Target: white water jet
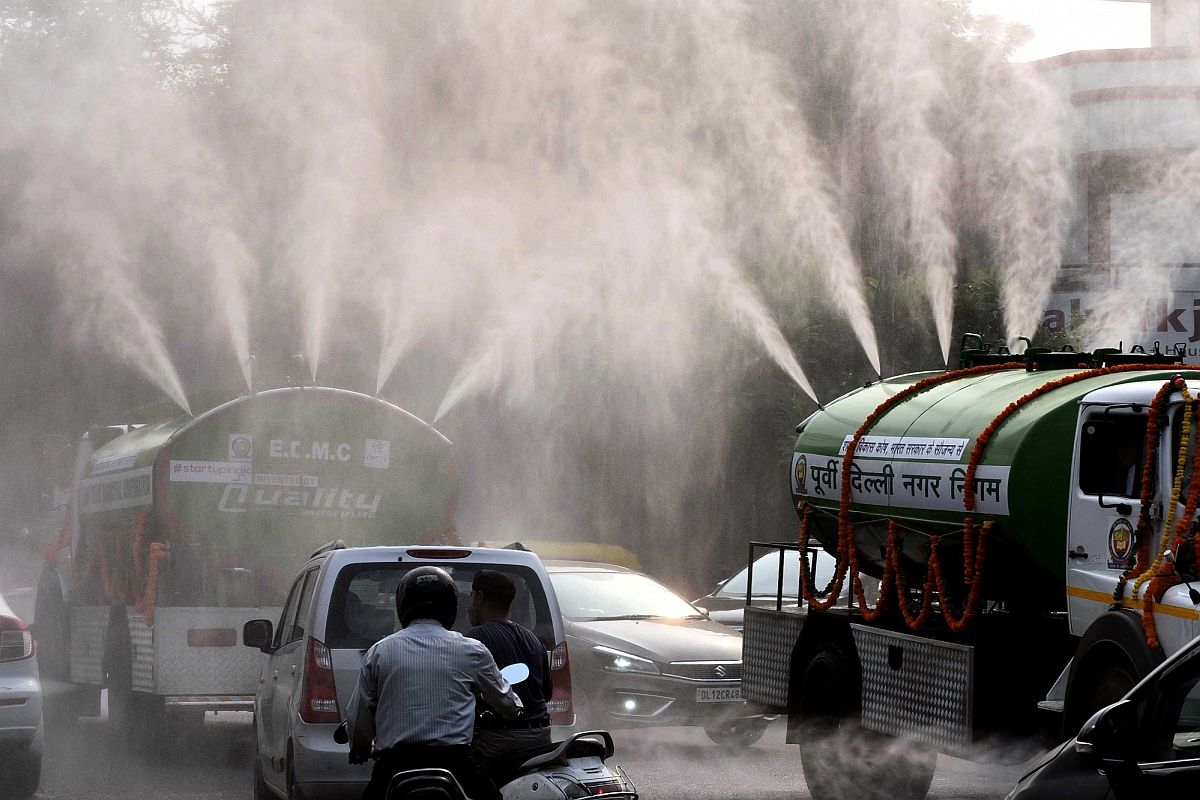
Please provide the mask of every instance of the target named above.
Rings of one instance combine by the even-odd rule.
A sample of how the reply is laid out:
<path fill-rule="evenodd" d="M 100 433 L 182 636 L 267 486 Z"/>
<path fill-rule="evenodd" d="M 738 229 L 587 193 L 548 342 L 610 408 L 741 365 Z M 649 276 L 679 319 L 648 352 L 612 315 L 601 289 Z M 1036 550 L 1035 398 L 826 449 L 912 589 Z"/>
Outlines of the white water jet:
<path fill-rule="evenodd" d="M 5 69 L 0 74 L 0 107 L 23 110 L 0 126 L 0 151 L 22 155 L 25 166 L 18 178 L 20 205 L 10 211 L 20 227 L 13 243 L 21 260 L 45 265 L 54 271 L 60 296 L 60 312 L 81 347 L 97 347 L 120 362 L 135 368 L 184 410 L 191 412 L 184 391 L 166 348 L 162 328 L 146 287 L 160 279 L 162 266 L 154 260 L 160 244 L 180 241 L 168 231 L 180 224 L 173 205 L 179 199 L 176 168 L 190 157 L 184 117 L 142 63 L 140 42 L 101 16 L 67 16 L 62 33 L 68 40 L 56 48 L 12 42 L 5 52 Z M 122 77 L 120 85 L 109 79 L 115 73 Z"/>
<path fill-rule="evenodd" d="M 864 128 L 884 186 L 894 236 L 903 241 L 915 265 L 923 274 L 924 287 L 931 309 L 943 363 L 948 362 L 951 347 L 956 239 L 951 223 L 950 189 L 955 165 L 946 145 L 930 124 L 948 100 L 943 77 L 930 49 L 939 20 L 931 13 L 931 5 L 920 0 L 895 0 L 887 3 L 854 3 L 846 5 L 846 24 L 854 36 L 856 74 L 851 88 L 857 124 Z"/>
<path fill-rule="evenodd" d="M 403 209 L 394 219 L 366 224 L 387 231 L 384 257 L 371 259 L 377 275 L 366 283 L 385 323 L 376 386 L 381 388 L 406 350 L 432 331 L 458 327 L 452 314 L 485 310 L 511 295 L 497 288 L 552 251 L 570 249 L 544 232 L 559 208 L 590 204 L 604 212 L 644 184 L 671 185 L 678 196 L 657 208 L 659 226 L 666 225 L 673 208 L 687 206 L 700 222 L 707 263 L 726 262 L 733 277 L 710 281 L 714 299 L 732 324 L 746 330 L 806 393 L 812 390 L 770 312 L 742 277 L 742 249 L 749 245 L 795 264 L 819 261 L 835 306 L 848 315 L 876 372 L 880 361 L 860 278 L 828 190 L 828 181 L 794 105 L 778 91 L 780 62 L 748 41 L 741 3 L 710 4 L 518 4 L 413 8 L 381 20 L 372 33 L 387 41 L 390 97 L 382 107 L 406 109 L 403 116 L 376 122 L 365 106 L 354 111 L 389 140 L 381 170 L 403 176 L 387 209 Z M 703 266 L 659 258 L 659 280 L 670 282 Z M 570 255 L 590 261 L 589 270 L 608 271 L 620 256 L 598 251 Z M 486 255 L 489 239 L 518 273 L 504 277 Z M 587 239 L 597 214 L 571 217 L 581 228 L 564 236 Z M 635 230 L 614 230 L 614 250 L 628 249 Z M 500 233 L 489 217 L 498 214 L 514 227 Z M 486 198 L 467 211 L 468 198 Z"/>
<path fill-rule="evenodd" d="M 1067 217 L 1072 198 L 1066 176 L 1066 146 L 1065 111 L 1060 97 L 1036 72 L 1032 65 L 1006 62 L 1002 51 L 996 48 L 975 80 L 974 107 L 967 110 L 964 136 L 969 150 L 979 159 L 971 197 L 997 247 L 1003 281 L 1002 291 L 1007 343 L 1015 348 L 1018 336 L 1030 336 L 1037 328 L 1061 261 Z"/>
<path fill-rule="evenodd" d="M 243 5 L 234 10 L 240 58 L 233 82 L 233 94 L 243 120 L 251 124 L 257 137 L 249 145 L 261 191 L 268 195 L 276 190 L 264 185 L 285 174 L 290 189 L 277 208 L 277 245 L 283 254 L 281 266 L 290 274 L 300 303 L 302 350 L 315 381 L 332 321 L 341 315 L 340 302 L 347 282 L 364 277 L 363 261 L 378 256 L 363 250 L 364 233 L 385 200 L 386 143 L 379 129 L 385 116 L 396 110 L 379 106 L 383 83 L 390 78 L 383 72 L 382 53 L 368 35 L 375 6 L 287 0 Z"/>

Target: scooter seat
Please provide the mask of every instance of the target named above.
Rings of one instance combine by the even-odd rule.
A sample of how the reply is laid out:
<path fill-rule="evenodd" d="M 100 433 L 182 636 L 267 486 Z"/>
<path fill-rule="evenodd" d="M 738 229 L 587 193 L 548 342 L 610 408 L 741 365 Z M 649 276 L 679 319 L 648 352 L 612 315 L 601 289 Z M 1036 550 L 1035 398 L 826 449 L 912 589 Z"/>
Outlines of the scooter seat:
<path fill-rule="evenodd" d="M 568 759 L 592 756 L 604 759 L 612 755 L 611 740 L 608 734 L 596 732 L 590 735 L 577 734 L 569 739 L 521 749 L 497 761 L 491 768 L 491 773 L 497 785 L 502 786 L 525 772 L 550 764 L 564 765 Z"/>
<path fill-rule="evenodd" d="M 544 751 L 528 759 L 519 768 L 519 772 L 536 768 L 549 763 L 562 763 L 570 758 L 594 756 L 603 760 L 613 755 L 615 751 L 611 735 L 606 731 L 586 731 L 575 734 L 565 741 L 552 743 L 548 748 L 538 748 Z"/>
<path fill-rule="evenodd" d="M 402 771 L 393 776 L 387 788 L 385 800 L 459 800 L 469 800 L 465 792 L 453 775 L 448 770 L 437 768 L 418 769 Z"/>

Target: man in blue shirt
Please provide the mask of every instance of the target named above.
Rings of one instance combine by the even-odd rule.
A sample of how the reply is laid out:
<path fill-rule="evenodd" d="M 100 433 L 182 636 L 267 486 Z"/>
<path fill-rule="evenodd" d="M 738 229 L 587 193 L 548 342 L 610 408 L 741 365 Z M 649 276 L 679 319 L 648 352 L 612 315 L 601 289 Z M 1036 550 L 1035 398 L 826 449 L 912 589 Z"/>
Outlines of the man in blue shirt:
<path fill-rule="evenodd" d="M 548 652 L 545 646 L 534 633 L 509 617 L 516 590 L 513 582 L 506 574 L 492 570 L 481 570 L 473 578 L 469 619 L 473 626 L 466 635 L 483 643 L 501 669 L 515 663 L 524 663 L 530 670 L 530 677 L 513 688 L 523 703 L 524 715 L 518 719 L 486 718 L 477 722 L 471 752 L 482 770 L 491 774 L 499 762 L 507 756 L 518 751 L 551 743 L 550 722 L 547 704 L 553 690 Z"/>

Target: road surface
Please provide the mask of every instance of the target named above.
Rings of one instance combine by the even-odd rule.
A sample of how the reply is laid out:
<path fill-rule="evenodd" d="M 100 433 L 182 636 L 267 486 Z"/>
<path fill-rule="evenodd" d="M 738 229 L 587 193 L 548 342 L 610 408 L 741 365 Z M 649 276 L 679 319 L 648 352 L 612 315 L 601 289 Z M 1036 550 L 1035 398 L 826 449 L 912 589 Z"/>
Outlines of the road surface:
<path fill-rule="evenodd" d="M 171 742 L 167 752 L 152 759 L 128 754 L 109 735 L 105 720 L 84 718 L 74 729 L 48 737 L 42 783 L 37 797 L 64 800 L 229 800 L 250 798 L 252 723 L 249 712 L 209 715 L 203 726 L 183 732 Z M 652 731 L 617 731 L 617 760 L 636 784 L 643 798 L 706 800 L 794 800 L 807 797 L 796 747 L 784 744 L 784 725 L 777 721 L 758 745 L 734 754 L 712 745 L 700 730 L 675 728 Z M 1019 776 L 1020 767 L 982 766 L 942 757 L 930 796 L 936 800 L 1002 798 Z"/>

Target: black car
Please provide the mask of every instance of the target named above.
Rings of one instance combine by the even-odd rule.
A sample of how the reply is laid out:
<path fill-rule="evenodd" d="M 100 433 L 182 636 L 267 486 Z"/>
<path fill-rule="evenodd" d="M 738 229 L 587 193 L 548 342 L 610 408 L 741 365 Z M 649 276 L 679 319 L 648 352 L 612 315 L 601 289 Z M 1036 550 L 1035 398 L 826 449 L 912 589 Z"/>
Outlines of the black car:
<path fill-rule="evenodd" d="M 1006 800 L 1139 800 L 1156 797 L 1195 797 L 1200 789 L 1200 637 L 1154 670 L 1122 700 L 1099 711 L 1083 726 L 1078 735 L 1042 757 L 1011 791 Z"/>
<path fill-rule="evenodd" d="M 747 747 L 758 740 L 765 730 L 768 720 L 741 699 L 742 640 L 740 634 L 712 620 L 664 586 L 645 575 L 615 565 L 568 561 L 544 561 L 563 615 L 572 677 L 572 697 L 579 729 L 657 726 L 701 726 L 712 741 L 727 747 Z"/>

